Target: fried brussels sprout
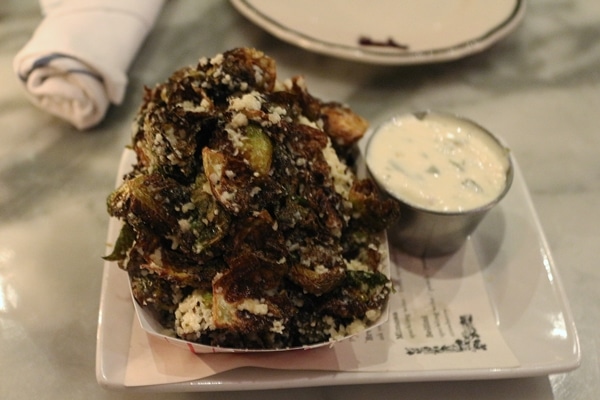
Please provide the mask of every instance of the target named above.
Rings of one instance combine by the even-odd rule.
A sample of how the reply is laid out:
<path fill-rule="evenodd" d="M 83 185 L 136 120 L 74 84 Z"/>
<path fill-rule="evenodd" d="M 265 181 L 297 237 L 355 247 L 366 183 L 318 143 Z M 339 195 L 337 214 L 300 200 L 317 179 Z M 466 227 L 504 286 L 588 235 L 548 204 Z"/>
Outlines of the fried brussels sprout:
<path fill-rule="evenodd" d="M 181 338 L 213 346 L 241 348 L 287 348 L 332 340 L 368 327 L 385 308 L 392 282 L 379 270 L 383 257 L 379 235 L 397 214 L 396 204 L 382 198 L 371 181 L 358 179 L 343 159 L 366 130 L 366 121 L 346 107 L 333 103 L 325 103 L 309 94 L 302 76 L 277 81 L 275 61 L 256 49 L 238 48 L 176 71 L 166 81 L 146 90 L 133 127 L 131 147 L 138 161 L 107 200 L 108 214 L 123 221 L 122 230 L 111 254 L 106 257 L 128 272 L 135 301 L 152 312 L 160 323 Z"/>
<path fill-rule="evenodd" d="M 253 125 L 247 125 L 245 133 L 246 140 L 243 142 L 241 150 L 243 156 L 253 170 L 260 174 L 268 174 L 270 170 L 272 162 L 273 147 L 267 134 L 260 127 Z"/>

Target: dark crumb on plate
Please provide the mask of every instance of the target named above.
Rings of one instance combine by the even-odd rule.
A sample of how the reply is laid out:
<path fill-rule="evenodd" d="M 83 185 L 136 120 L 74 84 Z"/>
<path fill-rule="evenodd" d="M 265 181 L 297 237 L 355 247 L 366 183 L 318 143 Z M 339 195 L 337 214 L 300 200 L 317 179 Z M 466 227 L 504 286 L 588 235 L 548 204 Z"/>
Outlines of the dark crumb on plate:
<path fill-rule="evenodd" d="M 402 50 L 408 50 L 409 46 L 405 44 L 397 42 L 391 37 L 386 40 L 380 41 L 372 39 L 367 36 L 361 36 L 358 40 L 358 44 L 362 46 L 384 47 L 389 48 L 394 48 Z"/>

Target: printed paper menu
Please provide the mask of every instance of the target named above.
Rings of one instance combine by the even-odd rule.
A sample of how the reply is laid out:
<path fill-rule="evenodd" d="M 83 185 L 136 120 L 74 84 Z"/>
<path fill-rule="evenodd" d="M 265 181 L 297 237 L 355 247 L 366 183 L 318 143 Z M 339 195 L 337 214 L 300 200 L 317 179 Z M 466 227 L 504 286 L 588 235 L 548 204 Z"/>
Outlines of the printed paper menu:
<path fill-rule="evenodd" d="M 495 315 L 487 293 L 478 260 L 471 246 L 466 247 L 450 257 L 430 259 L 413 258 L 396 251 L 391 253 L 392 275 L 395 291 L 390 301 L 390 317 L 387 323 L 352 340 L 348 344 L 359 363 L 360 370 L 378 371 L 411 370 L 434 370 L 468 368 L 505 367 L 518 367 L 518 361 L 505 342 L 497 326 Z M 386 355 L 378 355 L 379 350 Z"/>
<path fill-rule="evenodd" d="M 463 249 L 449 257 L 425 259 L 411 257 L 393 249 L 390 254 L 391 274 L 395 291 L 390 297 L 389 318 L 387 322 L 354 338 L 337 343 L 333 346 L 304 351 L 265 353 L 243 353 L 195 354 L 148 335 L 139 326 L 134 318 L 125 382 L 126 386 L 172 383 L 204 378 L 224 371 L 247 366 L 280 369 L 345 371 L 388 371 L 411 372 L 444 370 L 518 367 L 518 361 L 505 342 L 497 325 L 494 311 L 487 294 L 480 264 L 472 245 L 468 243 Z"/>

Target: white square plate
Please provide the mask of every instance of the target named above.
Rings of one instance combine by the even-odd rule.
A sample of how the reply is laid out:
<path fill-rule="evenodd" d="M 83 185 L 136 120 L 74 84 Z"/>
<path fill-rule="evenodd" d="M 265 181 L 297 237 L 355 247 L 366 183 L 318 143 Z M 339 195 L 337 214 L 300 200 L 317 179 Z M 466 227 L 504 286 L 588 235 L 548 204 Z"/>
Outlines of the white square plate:
<path fill-rule="evenodd" d="M 488 294 L 496 315 L 498 327 L 505 341 L 518 359 L 520 365 L 515 368 L 461 368 L 430 371 L 378 372 L 348 372 L 281 370 L 241 368 L 196 381 L 144 387 L 144 390 L 169 391 L 220 391 L 378 383 L 509 378 L 535 376 L 568 371 L 578 367 L 581 359 L 579 343 L 575 326 L 557 270 L 554 264 L 530 197 L 517 163 L 513 159 L 515 170 L 513 187 L 497 208 L 491 211 L 466 244 L 472 246 L 479 259 Z M 97 381 L 105 387 L 123 388 L 128 356 L 134 310 L 131 297 L 127 275 L 114 264 L 107 262 L 104 266 L 98 323 L 96 365 Z M 125 150 L 120 165 L 119 176 L 129 170 L 135 158 L 131 151 Z M 117 224 L 110 224 L 108 242 L 113 242 L 118 232 Z"/>

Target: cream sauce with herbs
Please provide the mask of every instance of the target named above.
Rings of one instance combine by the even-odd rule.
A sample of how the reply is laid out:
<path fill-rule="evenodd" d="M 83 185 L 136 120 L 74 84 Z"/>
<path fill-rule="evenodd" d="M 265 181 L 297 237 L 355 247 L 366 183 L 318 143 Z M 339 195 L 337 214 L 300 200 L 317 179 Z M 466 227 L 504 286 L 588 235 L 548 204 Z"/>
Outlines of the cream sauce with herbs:
<path fill-rule="evenodd" d="M 366 158 L 369 169 L 375 178 L 390 194 L 412 205 L 430 210 L 446 212 L 457 212 L 471 209 L 486 205 L 496 199 L 504 189 L 509 165 L 507 150 L 485 131 L 476 126 L 450 116 L 434 114 L 428 114 L 421 120 L 412 114 L 396 118 L 380 127 L 369 141 Z"/>

